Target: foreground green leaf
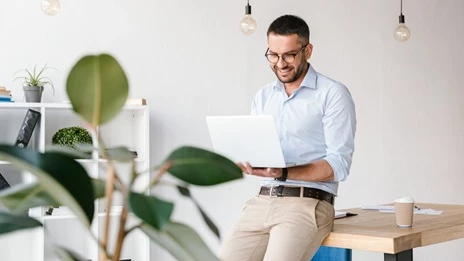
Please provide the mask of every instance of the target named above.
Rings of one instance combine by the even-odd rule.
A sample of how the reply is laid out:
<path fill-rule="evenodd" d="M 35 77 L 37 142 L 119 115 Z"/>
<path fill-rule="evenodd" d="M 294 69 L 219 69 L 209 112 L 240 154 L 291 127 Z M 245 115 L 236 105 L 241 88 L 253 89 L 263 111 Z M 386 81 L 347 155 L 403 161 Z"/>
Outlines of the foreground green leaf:
<path fill-rule="evenodd" d="M 201 215 L 203 219 L 211 231 L 219 238 L 220 238 L 220 233 L 218 228 L 217 227 L 208 215 L 203 210 L 200 206 L 196 199 L 192 197 L 190 192 L 188 188 L 180 186 L 177 186 L 178 190 L 182 195 L 190 198 L 200 212 Z"/>
<path fill-rule="evenodd" d="M 168 223 L 173 210 L 174 205 L 172 203 L 161 200 L 156 197 L 133 192 L 131 192 L 129 196 L 129 204 L 130 208 L 135 215 L 148 224 L 158 229 L 163 229 Z"/>
<path fill-rule="evenodd" d="M 39 183 L 32 183 L 28 184 L 20 184 L 4 190 L 0 192 L 0 203 L 6 207 L 10 212 L 17 213 L 22 213 L 27 212 L 29 208 L 40 206 L 48 206 L 57 205 L 56 201 L 47 193 L 44 190 Z"/>
<path fill-rule="evenodd" d="M 71 101 L 74 111 L 82 117 L 95 128 L 100 125 L 108 122 L 117 115 L 125 103 L 128 95 L 128 81 L 123 69 L 115 58 L 106 54 L 102 54 L 97 56 L 90 55 L 82 58 L 75 64 L 68 76 L 66 86 L 67 93 Z"/>
<path fill-rule="evenodd" d="M 215 185 L 244 177 L 240 168 L 235 163 L 222 156 L 212 152 L 198 148 L 185 146 L 175 150 L 168 157 L 165 162 L 171 162 L 172 164 L 168 170 L 172 175 L 188 183 L 196 185 L 206 186 Z"/>
<path fill-rule="evenodd" d="M 128 148 L 124 147 L 117 147 L 115 148 L 107 149 L 106 151 L 107 159 L 112 160 L 114 160 L 120 162 L 130 162 L 134 159 L 133 158 L 131 151 Z"/>
<path fill-rule="evenodd" d="M 59 203 L 54 200 L 44 189 L 39 183 L 35 182 L 27 184 L 25 183 L 13 186 L 13 187 L 0 191 L 0 203 L 5 207 L 11 212 L 18 213 L 23 213 L 34 207 L 45 206 L 59 206 Z M 94 189 L 94 199 L 96 199 L 104 197 L 105 182 L 102 180 L 92 179 L 92 185 Z"/>
<path fill-rule="evenodd" d="M 41 153 L 33 150 L 7 145 L 0 145 L 0 160 L 9 161 L 18 168 L 29 172 L 35 175 L 41 185 L 59 205 L 66 206 L 86 225 L 90 225 L 94 214 L 94 194 L 92 184 L 90 178 L 83 167 L 71 158 L 62 154 L 50 153 Z"/>
<path fill-rule="evenodd" d="M 156 242 L 174 256 L 178 261 L 214 261 L 219 260 L 204 242 L 200 236 L 191 228 L 186 225 L 180 223 L 170 222 L 165 228 L 164 230 L 159 231 L 152 227 L 146 224 L 142 225 L 140 229 L 155 242 Z"/>
<path fill-rule="evenodd" d="M 23 229 L 28 229 L 37 227 L 41 227 L 43 225 L 37 220 L 32 218 L 25 214 L 15 214 L 3 212 L 0 212 L 0 235 Z"/>
<path fill-rule="evenodd" d="M 92 155 L 91 154 L 91 150 L 89 154 L 89 152 L 85 152 L 78 149 L 74 149 L 67 146 L 59 145 L 47 145 L 45 149 L 46 152 L 51 152 L 59 154 L 64 154 L 74 159 L 90 159 Z"/>

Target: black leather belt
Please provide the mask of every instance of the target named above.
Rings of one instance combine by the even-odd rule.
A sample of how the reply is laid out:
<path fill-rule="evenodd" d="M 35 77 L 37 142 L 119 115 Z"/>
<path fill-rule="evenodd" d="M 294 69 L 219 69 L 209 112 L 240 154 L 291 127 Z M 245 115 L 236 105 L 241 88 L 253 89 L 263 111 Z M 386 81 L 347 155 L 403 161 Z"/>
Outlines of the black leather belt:
<path fill-rule="evenodd" d="M 313 188 L 303 187 L 294 187 L 277 186 L 273 187 L 261 187 L 259 195 L 264 195 L 278 197 L 306 197 L 313 198 L 326 201 L 333 205 L 334 201 L 334 195 L 328 192 L 319 189 Z M 300 194 L 302 189 L 303 191 L 302 195 Z"/>

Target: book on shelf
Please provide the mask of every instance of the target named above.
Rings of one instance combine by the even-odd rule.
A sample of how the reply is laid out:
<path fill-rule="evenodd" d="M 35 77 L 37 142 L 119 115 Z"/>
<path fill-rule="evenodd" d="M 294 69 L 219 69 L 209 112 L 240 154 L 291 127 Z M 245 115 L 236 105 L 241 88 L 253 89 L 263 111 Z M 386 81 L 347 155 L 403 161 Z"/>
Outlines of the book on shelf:
<path fill-rule="evenodd" d="M 9 97 L 4 97 L 0 95 L 0 102 L 11 102 L 12 100 L 11 96 Z"/>
<path fill-rule="evenodd" d="M 11 91 L 6 89 L 6 87 L 2 86 L 0 86 L 0 102 L 15 102 L 12 99 Z"/>
<path fill-rule="evenodd" d="M 5 88 L 7 87 L 1 86 L 0 86 L 0 95 L 11 95 L 11 91 L 9 90 Z"/>

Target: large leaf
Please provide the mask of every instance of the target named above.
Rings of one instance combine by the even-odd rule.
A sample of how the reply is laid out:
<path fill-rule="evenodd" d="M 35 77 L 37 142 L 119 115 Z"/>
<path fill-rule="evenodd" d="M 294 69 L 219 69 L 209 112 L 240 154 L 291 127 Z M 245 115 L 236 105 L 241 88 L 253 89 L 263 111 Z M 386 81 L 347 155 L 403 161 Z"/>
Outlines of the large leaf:
<path fill-rule="evenodd" d="M 74 159 L 90 159 L 92 155 L 91 154 L 91 150 L 86 152 L 66 146 L 60 145 L 48 145 L 44 148 L 46 152 L 52 152 L 60 154 L 64 154 Z M 76 144 L 76 147 L 81 146 Z"/>
<path fill-rule="evenodd" d="M 3 212 L 0 212 L 0 235 L 3 234 L 8 233 L 19 230 L 33 228 L 42 226 L 42 225 L 39 221 L 28 216 L 24 214 L 15 214 Z"/>
<path fill-rule="evenodd" d="M 54 153 L 42 153 L 32 150 L 6 145 L 0 145 L 0 160 L 8 161 L 15 165 L 20 169 L 25 170 L 35 175 L 41 185 L 53 199 L 61 205 L 66 206 L 71 209 L 78 218 L 87 225 L 90 225 L 94 212 L 94 194 L 92 184 L 90 178 L 83 167 L 78 163 L 68 156 Z"/>
<path fill-rule="evenodd" d="M 187 147 L 182 147 L 172 152 L 166 160 L 171 162 L 172 164 L 168 170 L 172 175 L 190 184 L 206 186 L 215 185 L 244 177 L 243 176 L 241 169 L 233 162 L 222 156 L 212 152 L 198 148 L 185 146 Z"/>
<path fill-rule="evenodd" d="M 200 206 L 198 202 L 192 197 L 190 192 L 188 188 L 180 186 L 177 186 L 179 192 L 183 195 L 190 198 L 200 212 L 203 219 L 213 233 L 219 238 L 220 238 L 220 234 L 219 230 L 212 220 L 211 219 L 203 210 Z"/>
<path fill-rule="evenodd" d="M 106 181 L 99 179 L 91 179 L 94 192 L 94 199 L 97 199 L 105 197 L 105 191 Z"/>
<path fill-rule="evenodd" d="M 13 187 L 0 191 L 0 203 L 5 207 L 11 212 L 18 213 L 22 213 L 26 211 L 31 208 L 41 206 L 59 206 L 59 203 L 54 200 L 44 188 L 40 183 L 35 182 L 30 184 L 25 183 L 13 186 Z M 104 197 L 105 181 L 102 180 L 92 179 L 92 183 L 94 190 L 94 199 L 96 199 Z"/>
<path fill-rule="evenodd" d="M 67 93 L 71 101 L 74 111 L 80 115 L 95 128 L 99 125 L 110 121 L 113 117 L 117 115 L 125 103 L 128 95 L 128 81 L 122 68 L 116 59 L 109 55 L 105 54 L 96 56 L 90 55 L 82 58 L 75 64 L 68 76 L 67 81 Z"/>
<path fill-rule="evenodd" d="M 48 206 L 57 205 L 57 202 L 47 193 L 45 191 L 43 187 L 41 187 L 39 183 L 33 183 L 27 184 L 23 183 L 4 190 L 0 192 L 0 203 L 4 205 L 9 211 L 16 213 L 22 213 L 26 212 L 30 208 L 41 206 Z"/>
<path fill-rule="evenodd" d="M 141 226 L 141 230 L 153 240 L 173 255 L 178 261 L 206 261 L 204 260 L 212 261 L 219 260 L 204 242 L 200 236 L 191 228 L 186 225 L 180 223 L 170 222 L 165 228 L 164 230 L 159 231 L 152 227 L 146 224 Z"/>
<path fill-rule="evenodd" d="M 133 155 L 131 151 L 126 147 L 118 147 L 114 148 L 106 149 L 106 151 L 107 159 L 116 161 L 121 162 L 131 162 L 133 159 Z"/>
<path fill-rule="evenodd" d="M 168 223 L 174 206 L 172 203 L 161 200 L 154 196 L 152 196 L 131 192 L 129 196 L 129 204 L 130 208 L 134 214 L 146 223 L 149 224 L 157 229 L 163 229 Z"/>

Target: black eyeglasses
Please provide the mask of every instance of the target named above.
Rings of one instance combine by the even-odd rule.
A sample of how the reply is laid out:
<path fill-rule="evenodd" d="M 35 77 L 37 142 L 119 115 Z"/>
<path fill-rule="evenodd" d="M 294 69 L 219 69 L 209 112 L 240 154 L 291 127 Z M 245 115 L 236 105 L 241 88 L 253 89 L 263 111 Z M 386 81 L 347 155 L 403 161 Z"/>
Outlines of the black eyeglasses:
<path fill-rule="evenodd" d="M 309 45 L 307 44 L 301 48 L 301 49 L 294 53 L 287 53 L 280 55 L 279 55 L 272 53 L 268 53 L 269 49 L 268 47 L 267 51 L 266 49 L 265 56 L 270 63 L 278 63 L 278 62 L 281 56 L 284 62 L 285 61 L 287 63 L 292 63 L 295 59 L 296 55 L 303 50 Z"/>

